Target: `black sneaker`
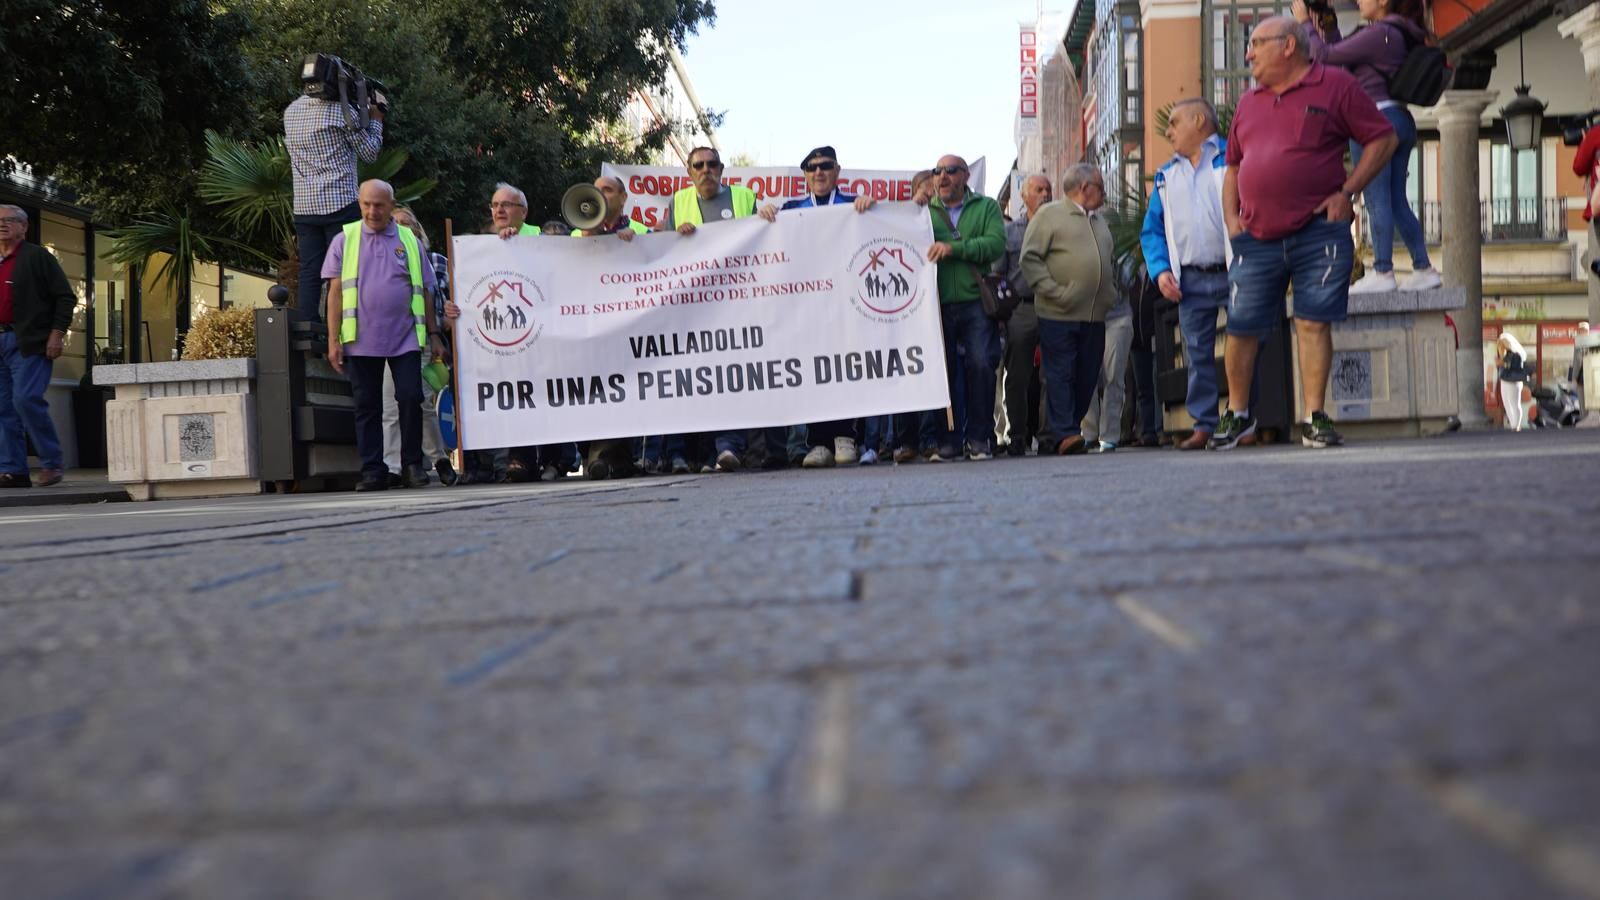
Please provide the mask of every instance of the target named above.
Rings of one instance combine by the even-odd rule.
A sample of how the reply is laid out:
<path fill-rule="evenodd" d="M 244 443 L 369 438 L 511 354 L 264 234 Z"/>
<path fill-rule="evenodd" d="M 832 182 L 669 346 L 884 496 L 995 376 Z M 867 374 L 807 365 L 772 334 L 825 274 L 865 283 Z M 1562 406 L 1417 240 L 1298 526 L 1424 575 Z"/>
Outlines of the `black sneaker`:
<path fill-rule="evenodd" d="M 1331 418 L 1324 412 L 1319 410 L 1312 413 L 1311 421 L 1301 423 L 1301 440 L 1304 447 L 1319 449 L 1342 446 L 1345 440 L 1335 429 Z"/>
<path fill-rule="evenodd" d="M 1207 447 L 1213 450 L 1230 450 L 1238 446 L 1241 440 L 1255 434 L 1257 423 L 1253 416 L 1240 416 L 1231 410 L 1227 410 L 1222 414 L 1219 426 L 1212 436 Z"/>

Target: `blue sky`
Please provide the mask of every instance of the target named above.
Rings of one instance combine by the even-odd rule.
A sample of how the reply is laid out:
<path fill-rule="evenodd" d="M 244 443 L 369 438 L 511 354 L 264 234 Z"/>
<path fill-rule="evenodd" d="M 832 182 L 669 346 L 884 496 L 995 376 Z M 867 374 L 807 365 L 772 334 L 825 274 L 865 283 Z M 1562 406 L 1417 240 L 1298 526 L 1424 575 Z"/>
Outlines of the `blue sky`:
<path fill-rule="evenodd" d="M 702 104 L 727 114 L 717 138 L 727 156 L 749 152 L 762 165 L 797 165 L 807 149 L 832 143 L 845 167 L 905 169 L 931 166 L 945 152 L 989 159 L 988 194 L 993 195 L 1016 153 L 1013 132 L 1018 90 L 1018 22 L 1035 18 L 1036 0 L 816 0 L 778 4 L 770 0 L 716 0 L 717 24 L 688 39 L 684 60 Z M 1072 3 L 1059 0 L 1047 7 L 1067 8 Z"/>

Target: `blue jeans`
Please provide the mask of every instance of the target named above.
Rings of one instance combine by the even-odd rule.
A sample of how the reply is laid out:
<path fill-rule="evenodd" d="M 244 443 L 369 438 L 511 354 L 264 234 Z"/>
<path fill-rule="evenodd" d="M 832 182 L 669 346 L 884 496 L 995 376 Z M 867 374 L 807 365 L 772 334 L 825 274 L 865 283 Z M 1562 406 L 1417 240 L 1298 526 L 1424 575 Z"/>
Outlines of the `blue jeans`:
<path fill-rule="evenodd" d="M 682 434 L 646 436 L 641 439 L 640 457 L 650 463 L 669 462 L 673 459 L 683 457 L 685 453 L 685 442 Z"/>
<path fill-rule="evenodd" d="M 891 415 L 865 417 L 863 424 L 863 449 L 871 449 L 875 452 L 892 451 L 895 446 L 896 431 L 894 425 L 894 420 L 898 417 Z"/>
<path fill-rule="evenodd" d="M 27 439 L 31 437 L 43 469 L 63 469 L 64 465 L 61 446 L 50 416 L 45 395 L 50 382 L 53 362 L 42 352 L 34 356 L 23 356 L 14 332 L 0 333 L 0 474 L 26 475 L 28 471 L 27 458 Z"/>
<path fill-rule="evenodd" d="M 1231 240 L 1235 259 L 1228 272 L 1230 287 L 1228 334 L 1263 338 L 1273 333 L 1284 317 L 1286 291 L 1292 282 L 1294 289 L 1294 318 L 1320 322 L 1338 322 L 1346 319 L 1354 246 L 1348 223 L 1316 217 L 1296 232 L 1277 239 L 1262 241 L 1245 232 Z"/>
<path fill-rule="evenodd" d="M 1105 346 L 1105 322 L 1067 321 L 1050 320 L 1041 317 L 1038 322 L 1047 410 L 1047 418 L 1040 441 L 1040 452 L 1046 454 L 1054 451 L 1056 445 L 1065 438 L 1081 434 L 1081 422 L 1088 411 L 1099 377 Z"/>
<path fill-rule="evenodd" d="M 1219 426 L 1219 380 L 1215 357 L 1218 310 L 1227 307 L 1229 287 L 1227 272 L 1209 273 L 1190 268 L 1183 271 L 1180 278 L 1181 300 L 1179 304 L 1180 329 L 1183 339 L 1187 377 L 1186 408 L 1198 429 L 1214 434 Z"/>
<path fill-rule="evenodd" d="M 1374 269 L 1380 273 L 1393 271 L 1393 235 L 1397 228 L 1411 256 L 1414 270 L 1430 267 L 1423 229 L 1409 203 L 1407 195 L 1408 166 L 1411 153 L 1417 142 L 1416 125 L 1406 106 L 1396 106 L 1380 110 L 1394 128 L 1399 144 L 1389 162 L 1363 191 L 1369 222 L 1374 254 Z M 1351 150 L 1353 161 L 1359 165 L 1362 146 L 1352 141 Z"/>
<path fill-rule="evenodd" d="M 974 449 L 991 450 L 994 442 L 994 406 L 1000 357 L 1000 339 L 998 325 L 984 314 L 980 300 L 945 303 L 941 307 L 947 369 L 953 401 L 957 395 L 958 379 L 964 388 L 965 425 L 962 429 L 961 415 L 957 417 L 957 431 L 949 431 L 941 418 L 935 420 L 942 432 L 940 442 L 943 447 L 960 449 L 963 440 Z"/>
<path fill-rule="evenodd" d="M 360 220 L 359 204 L 353 202 L 348 206 L 332 214 L 312 216 L 294 216 L 294 224 L 300 262 L 297 290 L 297 307 L 306 321 L 319 322 L 323 319 L 319 305 L 323 280 L 320 273 L 331 242 L 347 223 Z"/>

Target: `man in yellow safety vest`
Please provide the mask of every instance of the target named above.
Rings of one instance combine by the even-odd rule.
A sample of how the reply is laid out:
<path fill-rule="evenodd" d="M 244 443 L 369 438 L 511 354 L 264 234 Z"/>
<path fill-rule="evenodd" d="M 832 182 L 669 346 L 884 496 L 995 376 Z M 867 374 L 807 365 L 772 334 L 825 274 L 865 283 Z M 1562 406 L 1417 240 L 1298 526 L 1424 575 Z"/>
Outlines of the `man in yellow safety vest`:
<path fill-rule="evenodd" d="M 394 383 L 401 437 L 401 481 L 405 487 L 420 487 L 429 483 L 421 454 L 421 351 L 431 343 L 433 354 L 442 355 L 443 348 L 432 306 L 423 299 L 434 291 L 434 276 L 414 233 L 394 222 L 394 191 L 388 183 L 374 179 L 361 184 L 358 196 L 362 219 L 346 225 L 331 243 L 320 274 L 328 280 L 328 360 L 334 369 L 349 376 L 354 401 L 357 449 L 363 463 L 358 491 L 386 490 L 389 471 L 384 462 L 382 415 L 384 366 L 388 366 Z"/>

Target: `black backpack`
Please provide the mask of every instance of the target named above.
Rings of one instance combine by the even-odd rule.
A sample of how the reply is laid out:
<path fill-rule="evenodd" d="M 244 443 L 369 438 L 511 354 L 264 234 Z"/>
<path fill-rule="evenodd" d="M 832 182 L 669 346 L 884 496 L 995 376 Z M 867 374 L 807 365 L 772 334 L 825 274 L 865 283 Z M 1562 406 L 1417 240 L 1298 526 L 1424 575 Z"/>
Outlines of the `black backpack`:
<path fill-rule="evenodd" d="M 1388 90 L 1392 99 L 1406 104 L 1427 107 L 1435 106 L 1452 80 L 1452 71 L 1448 65 L 1446 54 L 1440 48 L 1423 43 L 1417 43 L 1409 47 L 1404 61 L 1400 67 L 1387 81 Z M 1407 31 L 1391 24 L 1390 26 L 1400 33 L 1403 43 L 1410 44 L 1412 39 Z"/>

